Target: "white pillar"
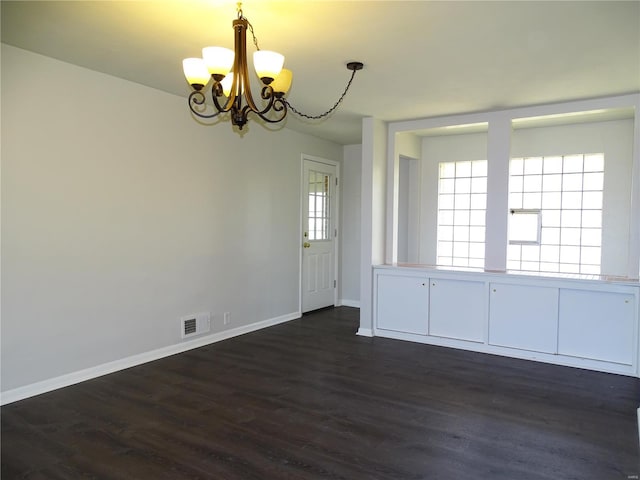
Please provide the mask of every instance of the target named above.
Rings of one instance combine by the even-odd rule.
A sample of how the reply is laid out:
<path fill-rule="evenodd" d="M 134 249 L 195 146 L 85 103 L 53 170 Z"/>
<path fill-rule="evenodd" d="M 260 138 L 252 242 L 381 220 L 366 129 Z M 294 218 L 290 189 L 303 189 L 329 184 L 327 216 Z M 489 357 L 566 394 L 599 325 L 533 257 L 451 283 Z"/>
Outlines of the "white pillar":
<path fill-rule="evenodd" d="M 384 262 L 385 250 L 386 173 L 386 124 L 381 121 L 368 117 L 363 119 L 362 138 L 361 225 L 360 320 L 358 335 L 373 336 L 373 266 Z"/>
<path fill-rule="evenodd" d="M 508 233 L 508 189 L 511 131 L 511 118 L 506 112 L 496 112 L 489 115 L 487 145 L 488 172 L 486 222 L 485 269 L 502 271 L 506 270 L 506 250 L 507 244 L 506 240 Z"/>

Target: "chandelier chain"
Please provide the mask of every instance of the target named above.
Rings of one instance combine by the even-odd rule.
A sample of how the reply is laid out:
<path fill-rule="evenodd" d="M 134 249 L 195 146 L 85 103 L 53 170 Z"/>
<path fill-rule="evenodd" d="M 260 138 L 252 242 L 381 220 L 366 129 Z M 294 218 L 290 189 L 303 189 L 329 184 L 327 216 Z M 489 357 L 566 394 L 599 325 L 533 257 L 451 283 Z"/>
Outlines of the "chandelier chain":
<path fill-rule="evenodd" d="M 254 29 L 250 21 L 245 17 L 244 17 L 242 9 L 242 2 L 237 2 L 237 11 L 238 19 L 242 19 L 246 20 L 247 24 L 252 36 L 253 42 L 256 48 L 256 50 L 260 51 L 257 38 L 254 32 Z"/>
<path fill-rule="evenodd" d="M 253 42 L 256 48 L 256 50 L 260 51 L 257 38 L 256 38 L 252 24 L 247 20 L 247 23 L 253 39 Z"/>
<path fill-rule="evenodd" d="M 305 118 L 314 120 L 321 119 L 327 116 L 335 110 L 343 100 L 347 93 L 350 87 L 357 70 L 354 69 L 348 82 L 342 94 L 339 98 L 331 108 L 325 112 L 318 115 L 309 115 L 299 111 L 285 98 L 282 98 L 284 102 L 291 111 L 300 116 Z"/>

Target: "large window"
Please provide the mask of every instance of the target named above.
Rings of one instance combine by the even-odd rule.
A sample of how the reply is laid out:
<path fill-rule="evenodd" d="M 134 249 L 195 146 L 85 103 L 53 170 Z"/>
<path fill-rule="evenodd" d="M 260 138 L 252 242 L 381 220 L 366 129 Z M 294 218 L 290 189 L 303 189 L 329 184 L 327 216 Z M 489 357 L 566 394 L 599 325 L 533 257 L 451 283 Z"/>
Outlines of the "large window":
<path fill-rule="evenodd" d="M 444 266 L 475 267 L 484 267 L 485 235 L 485 220 L 487 185 L 487 160 L 482 160 L 470 161 L 446 162 L 439 163 L 438 212 L 437 237 L 437 264 Z"/>
<path fill-rule="evenodd" d="M 514 158 L 510 160 L 509 193 L 510 225 L 507 259 L 507 268 L 511 270 L 545 272 L 600 274 L 604 167 L 604 154 L 597 153 L 561 156 Z"/>

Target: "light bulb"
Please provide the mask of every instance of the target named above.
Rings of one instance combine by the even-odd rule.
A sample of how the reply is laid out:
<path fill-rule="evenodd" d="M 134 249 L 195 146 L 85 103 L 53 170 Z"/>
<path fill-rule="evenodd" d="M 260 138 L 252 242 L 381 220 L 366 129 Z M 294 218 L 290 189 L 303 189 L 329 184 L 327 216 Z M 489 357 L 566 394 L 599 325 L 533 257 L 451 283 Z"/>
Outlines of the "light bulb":
<path fill-rule="evenodd" d="M 291 85 L 292 81 L 292 73 L 290 70 L 283 68 L 276 78 L 271 84 L 271 86 L 275 92 L 283 95 L 287 93 Z"/>
<path fill-rule="evenodd" d="M 230 95 L 233 82 L 234 74 L 233 72 L 229 72 L 225 77 L 220 83 L 222 87 L 223 91 L 223 94 L 227 97 L 231 96 Z"/>
<path fill-rule="evenodd" d="M 264 84 L 270 84 L 278 75 L 282 69 L 284 62 L 284 56 L 276 52 L 261 50 L 254 52 L 253 57 L 254 67 L 258 76 Z"/>
<path fill-rule="evenodd" d="M 206 47 L 202 49 L 203 60 L 207 67 L 210 74 L 219 81 L 225 76 L 227 75 L 233 66 L 234 58 L 235 55 L 233 51 L 229 49 L 221 47 Z"/>
<path fill-rule="evenodd" d="M 208 83 L 210 75 L 202 58 L 187 58 L 183 60 L 183 71 L 188 82 L 194 89 L 199 90 L 203 88 Z"/>

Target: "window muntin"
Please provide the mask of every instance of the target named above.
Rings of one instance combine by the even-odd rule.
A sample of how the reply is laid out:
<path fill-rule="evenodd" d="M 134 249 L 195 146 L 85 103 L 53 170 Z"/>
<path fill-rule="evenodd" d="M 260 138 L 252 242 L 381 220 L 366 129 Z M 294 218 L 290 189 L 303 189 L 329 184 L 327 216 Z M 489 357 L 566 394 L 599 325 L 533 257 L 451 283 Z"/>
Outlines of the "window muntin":
<path fill-rule="evenodd" d="M 437 264 L 443 266 L 476 267 L 484 267 L 485 235 L 485 219 L 487 187 L 487 160 L 482 160 L 469 161 L 445 162 L 439 163 L 438 209 L 437 218 Z"/>
<path fill-rule="evenodd" d="M 523 244 L 510 241 L 507 250 L 507 268 L 511 270 L 567 273 L 600 274 L 604 172 L 604 154 L 597 153 L 560 156 L 514 158 L 510 160 L 509 201 L 509 210 L 541 210 L 540 244 Z"/>

